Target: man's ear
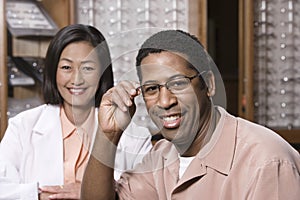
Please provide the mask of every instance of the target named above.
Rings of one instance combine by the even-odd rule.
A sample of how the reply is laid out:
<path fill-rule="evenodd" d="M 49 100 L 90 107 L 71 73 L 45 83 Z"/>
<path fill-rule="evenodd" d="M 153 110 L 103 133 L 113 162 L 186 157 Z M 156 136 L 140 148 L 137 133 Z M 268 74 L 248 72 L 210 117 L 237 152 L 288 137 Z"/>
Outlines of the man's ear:
<path fill-rule="evenodd" d="M 211 72 L 213 71 L 208 71 L 205 75 L 205 81 L 207 85 L 208 91 L 207 89 L 207 93 L 208 97 L 212 97 L 214 96 L 216 91 L 214 90 L 216 90 L 215 83 L 215 78 L 213 73 Z"/>

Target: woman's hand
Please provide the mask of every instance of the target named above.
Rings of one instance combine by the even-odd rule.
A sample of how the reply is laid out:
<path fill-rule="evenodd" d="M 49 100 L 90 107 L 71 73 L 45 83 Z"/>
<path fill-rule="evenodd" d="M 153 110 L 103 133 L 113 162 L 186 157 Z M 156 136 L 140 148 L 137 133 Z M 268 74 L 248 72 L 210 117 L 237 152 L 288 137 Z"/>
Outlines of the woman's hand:
<path fill-rule="evenodd" d="M 59 199 L 68 199 L 79 200 L 80 198 L 81 184 L 79 181 L 78 183 L 74 183 L 68 184 L 61 186 L 45 186 L 40 188 L 40 192 L 41 192 L 39 196 L 39 200 Z"/>

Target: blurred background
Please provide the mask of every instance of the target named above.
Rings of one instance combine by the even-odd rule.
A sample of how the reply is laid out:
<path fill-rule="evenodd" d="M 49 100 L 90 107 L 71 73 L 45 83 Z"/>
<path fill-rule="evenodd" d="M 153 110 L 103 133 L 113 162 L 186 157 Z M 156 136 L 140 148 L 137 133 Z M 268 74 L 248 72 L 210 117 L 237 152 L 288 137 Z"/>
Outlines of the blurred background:
<path fill-rule="evenodd" d="M 162 29 L 183 29 L 197 36 L 210 54 L 218 67 L 223 79 L 227 95 L 227 109 L 230 113 L 245 118 L 273 129 L 296 148 L 300 150 L 300 117 L 299 96 L 300 72 L 298 50 L 300 17 L 298 12 L 300 4 L 297 0 L 231 0 L 225 1 L 209 0 L 56 0 L 0 0 L 0 63 L 0 139 L 2 138 L 9 118 L 24 110 L 32 108 L 43 103 L 40 97 L 43 72 L 43 63 L 49 42 L 53 36 L 60 28 L 73 23 L 82 23 L 96 26 L 107 38 L 112 55 L 115 84 L 134 67 L 136 51 L 144 40 L 150 35 Z M 137 115 L 136 120 L 142 123 L 147 123 L 147 117 L 143 109 Z M 143 107 L 142 101 L 137 101 L 141 108 Z"/>

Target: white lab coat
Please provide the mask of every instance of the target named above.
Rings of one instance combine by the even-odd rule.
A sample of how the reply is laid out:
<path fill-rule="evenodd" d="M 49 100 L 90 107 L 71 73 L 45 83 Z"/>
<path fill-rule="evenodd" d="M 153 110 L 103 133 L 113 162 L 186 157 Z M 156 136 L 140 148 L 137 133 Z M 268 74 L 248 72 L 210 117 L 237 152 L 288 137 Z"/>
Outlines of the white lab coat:
<path fill-rule="evenodd" d="M 49 185 L 63 185 L 64 181 L 63 156 L 63 144 L 62 131 L 60 119 L 60 106 L 46 105 L 45 104 L 29 110 L 25 111 L 10 119 L 8 127 L 2 140 L 0 146 L 0 200 L 38 200 L 38 186 Z M 143 137 L 139 137 L 134 140 L 126 138 L 135 134 L 123 134 L 118 148 L 118 152 L 124 152 L 122 149 L 132 148 L 132 152 L 140 151 L 143 155 L 151 149 L 151 134 L 144 128 L 142 128 L 144 132 Z M 142 159 L 138 157 L 126 159 L 126 153 L 118 155 L 120 162 L 116 158 L 116 164 L 122 169 L 127 169 L 132 167 Z M 94 113 L 98 115 L 98 111 Z M 127 164 L 132 162 L 135 164 Z M 95 120 L 98 120 L 96 115 Z M 122 143 L 122 140 L 127 141 Z"/>

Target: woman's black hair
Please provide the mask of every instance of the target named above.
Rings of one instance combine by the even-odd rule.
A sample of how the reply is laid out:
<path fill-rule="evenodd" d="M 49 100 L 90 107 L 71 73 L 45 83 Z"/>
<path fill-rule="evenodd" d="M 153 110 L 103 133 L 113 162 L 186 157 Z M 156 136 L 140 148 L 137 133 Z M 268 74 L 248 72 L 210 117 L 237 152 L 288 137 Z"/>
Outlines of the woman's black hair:
<path fill-rule="evenodd" d="M 106 41 L 104 37 L 99 30 L 89 25 L 77 24 L 72 24 L 61 29 L 55 36 L 50 43 L 47 52 L 45 60 L 45 64 L 43 86 L 43 96 L 45 103 L 55 105 L 61 105 L 64 101 L 58 90 L 56 81 L 56 77 L 57 69 L 60 57 L 62 52 L 66 46 L 72 43 L 77 42 L 85 41 L 91 44 L 95 49 L 98 55 L 102 72 L 103 72 L 98 84 L 98 88 L 95 95 L 95 107 L 99 107 L 101 99 L 103 95 L 107 90 L 113 86 L 113 76 L 112 69 L 111 58 L 108 46 Z"/>

